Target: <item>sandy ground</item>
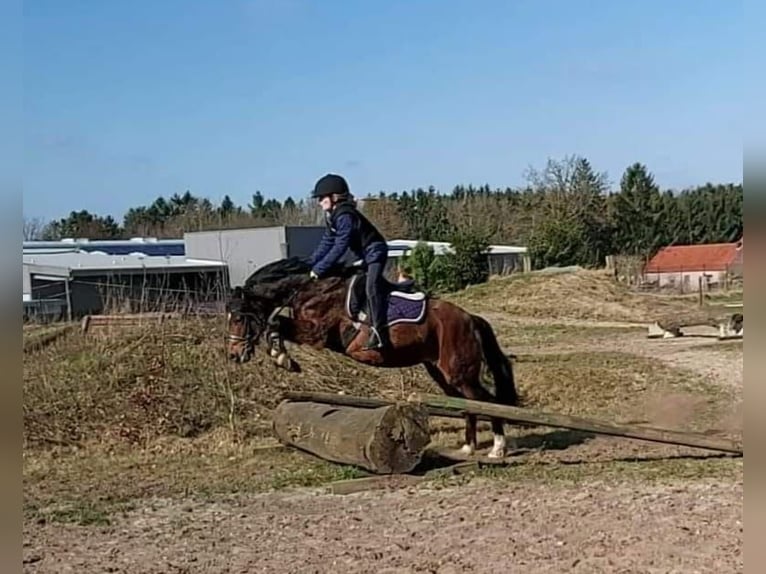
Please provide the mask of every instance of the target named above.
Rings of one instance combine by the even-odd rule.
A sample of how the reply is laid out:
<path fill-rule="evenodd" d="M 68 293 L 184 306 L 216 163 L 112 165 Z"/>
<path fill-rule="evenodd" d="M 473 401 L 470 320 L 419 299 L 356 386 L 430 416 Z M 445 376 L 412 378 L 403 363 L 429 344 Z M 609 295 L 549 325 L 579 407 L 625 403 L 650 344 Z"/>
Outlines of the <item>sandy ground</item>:
<path fill-rule="evenodd" d="M 398 491 L 337 496 L 309 494 L 272 494 L 214 504 L 158 503 L 131 514 L 114 527 L 99 529 L 71 526 L 46 526 L 25 535 L 24 559 L 26 572 L 273 572 L 277 573 L 318 572 L 400 573 L 409 572 L 495 572 L 522 568 L 525 573 L 598 572 L 696 572 L 725 573 L 742 571 L 742 483 L 720 484 L 709 482 L 658 486 L 624 485 L 615 487 L 594 483 L 571 488 L 527 485 L 507 485 L 478 481 L 453 489 Z"/>
<path fill-rule="evenodd" d="M 427 572 L 444 573 L 516 571 L 530 573 L 594 572 L 629 573 L 709 572 L 722 574 L 743 571 L 742 478 L 714 481 L 698 479 L 669 485 L 628 481 L 614 486 L 589 480 L 577 486 L 496 483 L 478 479 L 460 486 L 430 490 L 423 487 L 385 492 L 376 491 L 344 496 L 309 491 L 275 493 L 214 502 L 156 501 L 117 519 L 110 527 L 84 527 L 62 524 L 24 525 L 24 572 L 277 572 L 348 572 L 371 573 Z M 599 343 L 600 347 L 654 357 L 720 382 L 742 399 L 742 352 L 716 352 L 699 346 L 711 344 L 711 339 L 693 338 L 653 342 L 635 334 Z M 561 455 L 575 455 L 581 446 Z M 552 353 L 564 348 L 545 348 Z"/>

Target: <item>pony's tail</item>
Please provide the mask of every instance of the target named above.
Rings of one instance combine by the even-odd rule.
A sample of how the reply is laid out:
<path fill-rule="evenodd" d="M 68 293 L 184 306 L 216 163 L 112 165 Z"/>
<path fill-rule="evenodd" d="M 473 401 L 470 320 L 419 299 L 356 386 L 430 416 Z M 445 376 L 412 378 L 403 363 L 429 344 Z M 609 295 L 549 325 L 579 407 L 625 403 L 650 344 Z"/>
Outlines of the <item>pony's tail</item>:
<path fill-rule="evenodd" d="M 495 392 L 497 401 L 501 404 L 511 406 L 520 406 L 520 399 L 516 389 L 513 370 L 510 359 L 502 351 L 492 328 L 488 321 L 477 315 L 472 315 L 472 319 L 480 338 L 487 366 L 492 374 L 495 384 Z"/>

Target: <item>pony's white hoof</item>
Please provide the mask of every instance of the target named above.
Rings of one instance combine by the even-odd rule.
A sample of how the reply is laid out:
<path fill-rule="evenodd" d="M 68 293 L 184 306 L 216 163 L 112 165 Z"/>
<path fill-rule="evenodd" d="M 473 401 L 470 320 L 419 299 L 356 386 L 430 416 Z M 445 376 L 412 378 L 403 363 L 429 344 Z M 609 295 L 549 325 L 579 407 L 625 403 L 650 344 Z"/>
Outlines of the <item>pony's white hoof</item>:
<path fill-rule="evenodd" d="M 474 449 L 472 445 L 468 444 L 464 444 L 461 448 L 460 451 L 461 453 L 466 455 L 470 455 L 474 454 Z"/>
<path fill-rule="evenodd" d="M 290 367 L 291 363 L 290 357 L 285 353 L 280 353 L 277 358 L 276 361 L 277 365 L 281 367 L 286 369 Z"/>
<path fill-rule="evenodd" d="M 494 438 L 494 443 L 492 448 L 488 454 L 488 458 L 496 459 L 505 457 L 506 444 L 505 437 L 496 435 Z"/>
<path fill-rule="evenodd" d="M 498 449 L 493 447 L 487 456 L 492 459 L 501 459 L 505 457 L 505 449 Z"/>

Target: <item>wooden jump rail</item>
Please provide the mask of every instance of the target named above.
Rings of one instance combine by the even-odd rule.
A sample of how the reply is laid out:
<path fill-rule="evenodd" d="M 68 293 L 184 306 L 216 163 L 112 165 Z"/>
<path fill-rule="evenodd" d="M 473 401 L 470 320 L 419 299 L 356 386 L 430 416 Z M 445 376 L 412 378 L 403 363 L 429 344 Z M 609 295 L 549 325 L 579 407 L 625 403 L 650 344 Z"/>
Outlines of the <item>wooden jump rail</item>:
<path fill-rule="evenodd" d="M 87 333 L 92 327 L 119 326 L 138 326 L 150 324 L 150 323 L 161 324 L 167 320 L 180 317 L 179 313 L 164 313 L 159 312 L 155 313 L 126 314 L 112 315 L 86 315 L 81 322 L 81 329 L 82 333 Z"/>
<path fill-rule="evenodd" d="M 348 395 L 344 395 L 326 392 L 294 391 L 290 391 L 283 395 L 284 400 L 313 402 L 364 408 L 377 408 L 394 404 L 394 401 L 388 401 L 383 399 Z M 448 418 L 462 419 L 464 416 L 464 412 L 426 405 L 429 415 Z M 490 420 L 489 416 L 477 415 L 478 420 Z"/>
<path fill-rule="evenodd" d="M 408 400 L 418 403 L 426 407 L 430 415 L 437 416 L 462 417 L 466 414 L 474 414 L 483 419 L 494 417 L 500 418 L 512 423 L 522 423 L 532 425 L 563 428 L 620 437 L 705 449 L 739 455 L 743 455 L 743 446 L 741 442 L 692 432 L 686 432 L 627 424 L 620 424 L 561 414 L 538 412 L 522 408 L 432 394 L 414 393 Z M 301 392 L 285 394 L 285 399 L 328 403 L 369 408 L 374 408 L 394 403 L 385 400 L 328 393 Z"/>

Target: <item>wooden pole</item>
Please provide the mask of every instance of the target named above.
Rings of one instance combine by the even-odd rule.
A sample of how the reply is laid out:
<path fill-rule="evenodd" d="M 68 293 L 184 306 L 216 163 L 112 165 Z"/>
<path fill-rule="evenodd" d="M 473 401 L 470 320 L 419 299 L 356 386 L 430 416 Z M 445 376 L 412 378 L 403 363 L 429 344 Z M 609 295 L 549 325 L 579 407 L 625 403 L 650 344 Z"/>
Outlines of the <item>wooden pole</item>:
<path fill-rule="evenodd" d="M 391 405 L 395 402 L 383 399 L 357 396 L 351 395 L 341 395 L 336 393 L 303 391 L 291 391 L 283 394 L 283 399 L 295 401 L 306 401 L 327 404 L 342 405 L 363 408 L 377 408 Z M 434 416 L 458 419 L 465 418 L 463 413 L 452 410 L 425 405 L 430 416 Z M 476 418 L 480 420 L 489 420 L 490 417 L 480 415 Z"/>
<path fill-rule="evenodd" d="M 307 402 L 295 402 L 287 400 L 280 403 L 273 413 L 273 429 L 280 441 L 330 461 L 358 466 L 379 474 L 405 473 L 411 471 L 420 461 L 424 450 L 430 441 L 427 409 L 415 403 L 400 403 L 372 409 Z"/>
<path fill-rule="evenodd" d="M 70 284 L 70 280 L 68 276 L 64 281 L 65 287 L 65 292 L 67 307 L 67 321 L 71 322 L 73 317 L 72 300 L 71 295 Z"/>
<path fill-rule="evenodd" d="M 622 425 L 566 415 L 535 412 L 525 409 L 438 395 L 416 394 L 410 399 L 422 403 L 431 416 L 441 416 L 451 418 L 462 418 L 468 413 L 476 414 L 480 420 L 488 420 L 494 416 L 512 422 L 580 430 L 601 434 L 695 447 L 739 454 L 743 453 L 742 446 L 739 442 L 713 438 L 706 435 L 631 425 Z M 328 404 L 344 405 L 362 408 L 374 408 L 394 404 L 383 399 L 329 393 L 307 392 L 287 392 L 284 398 Z"/>
<path fill-rule="evenodd" d="M 721 438 L 713 438 L 698 433 L 684 432 L 632 425 L 621 425 L 567 415 L 536 412 L 521 408 L 437 395 L 417 393 L 409 399 L 431 408 L 449 409 L 463 413 L 471 413 L 497 417 L 512 422 L 563 428 L 670 444 L 680 445 L 743 455 L 743 448 L 741 443 Z"/>

